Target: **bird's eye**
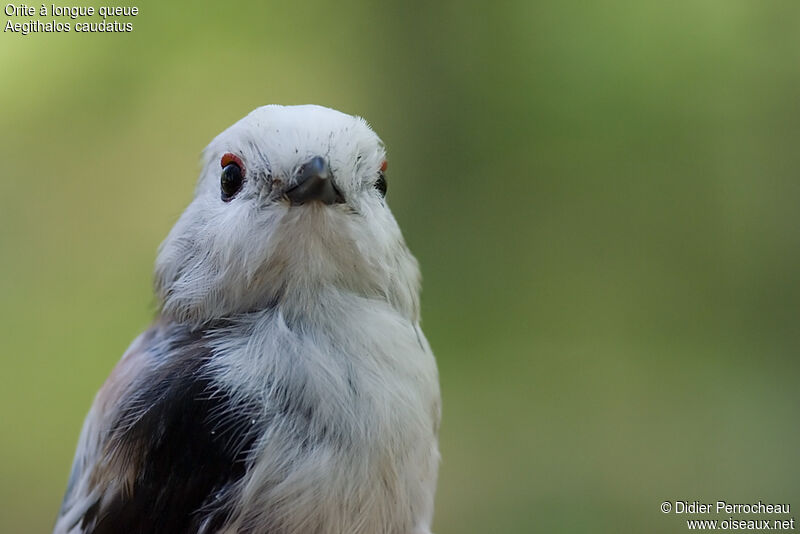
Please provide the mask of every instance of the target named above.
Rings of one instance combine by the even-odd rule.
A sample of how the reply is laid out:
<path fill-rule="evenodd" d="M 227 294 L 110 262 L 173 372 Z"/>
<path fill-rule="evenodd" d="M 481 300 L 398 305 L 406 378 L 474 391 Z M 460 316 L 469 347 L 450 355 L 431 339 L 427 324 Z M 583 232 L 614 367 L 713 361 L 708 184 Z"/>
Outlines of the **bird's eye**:
<path fill-rule="evenodd" d="M 222 168 L 220 183 L 221 197 L 223 201 L 228 202 L 241 190 L 244 182 L 244 166 L 240 158 L 234 154 L 230 153 L 223 154 L 220 164 Z"/>
<path fill-rule="evenodd" d="M 387 183 L 385 175 L 386 170 L 388 165 L 385 159 L 381 164 L 379 172 L 378 178 L 375 183 L 375 188 L 385 197 L 387 190 Z"/>
<path fill-rule="evenodd" d="M 387 184 L 386 180 L 385 175 L 381 172 L 375 184 L 375 188 L 380 192 L 381 196 L 385 197 L 387 190 Z"/>

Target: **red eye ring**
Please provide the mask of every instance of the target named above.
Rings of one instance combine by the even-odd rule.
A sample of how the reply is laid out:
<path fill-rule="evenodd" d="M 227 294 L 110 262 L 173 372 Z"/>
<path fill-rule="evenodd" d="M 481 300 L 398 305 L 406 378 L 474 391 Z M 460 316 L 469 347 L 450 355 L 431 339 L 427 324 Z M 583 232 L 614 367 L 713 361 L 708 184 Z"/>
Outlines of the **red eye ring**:
<path fill-rule="evenodd" d="M 241 170 L 243 176 L 245 173 L 245 167 L 240 157 L 235 154 L 231 153 L 225 153 L 222 157 L 220 162 L 221 168 L 225 168 L 230 164 L 236 164 Z"/>
<path fill-rule="evenodd" d="M 382 164 L 381 162 L 380 170 L 381 172 L 385 172 L 388 166 L 388 164 L 387 160 L 383 160 Z"/>

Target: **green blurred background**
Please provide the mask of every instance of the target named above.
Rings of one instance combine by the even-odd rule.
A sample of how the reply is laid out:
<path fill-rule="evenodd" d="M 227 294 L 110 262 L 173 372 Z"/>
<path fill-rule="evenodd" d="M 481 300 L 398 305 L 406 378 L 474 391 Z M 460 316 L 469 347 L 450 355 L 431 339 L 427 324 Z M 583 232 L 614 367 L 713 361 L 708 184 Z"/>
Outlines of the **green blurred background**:
<path fill-rule="evenodd" d="M 513 2 L 482 5 L 463 1 L 386 3 L 346 1 L 296 3 L 141 2 L 130 34 L 1 34 L 0 39 L 0 424 L 0 533 L 49 532 L 60 502 L 81 422 L 98 387 L 131 340 L 148 325 L 155 309 L 150 275 L 156 248 L 191 197 L 202 148 L 219 132 L 260 104 L 317 103 L 366 117 L 389 147 L 389 202 L 423 268 L 423 325 L 438 357 L 444 401 L 441 466 L 435 525 L 436 533 L 619 532 L 684 532 L 682 517 L 659 512 L 661 500 L 768 501 L 800 506 L 798 354 L 800 287 L 800 3 L 725 0 L 662 2 Z"/>

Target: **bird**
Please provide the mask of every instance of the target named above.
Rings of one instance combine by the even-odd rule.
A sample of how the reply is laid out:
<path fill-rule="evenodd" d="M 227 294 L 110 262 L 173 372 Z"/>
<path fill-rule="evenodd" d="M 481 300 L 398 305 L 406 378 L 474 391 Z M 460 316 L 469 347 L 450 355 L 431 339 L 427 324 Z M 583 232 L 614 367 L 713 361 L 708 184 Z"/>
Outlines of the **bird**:
<path fill-rule="evenodd" d="M 157 251 L 154 281 L 157 309 L 152 324 L 131 343 L 97 394 L 82 427 L 65 495 L 53 529 L 55 534 L 151 533 L 354 534 L 430 534 L 439 461 L 440 389 L 436 360 L 420 325 L 420 270 L 387 203 L 386 151 L 382 141 L 363 118 L 316 105 L 260 106 L 213 139 L 203 152 L 202 169 L 191 200 Z"/>

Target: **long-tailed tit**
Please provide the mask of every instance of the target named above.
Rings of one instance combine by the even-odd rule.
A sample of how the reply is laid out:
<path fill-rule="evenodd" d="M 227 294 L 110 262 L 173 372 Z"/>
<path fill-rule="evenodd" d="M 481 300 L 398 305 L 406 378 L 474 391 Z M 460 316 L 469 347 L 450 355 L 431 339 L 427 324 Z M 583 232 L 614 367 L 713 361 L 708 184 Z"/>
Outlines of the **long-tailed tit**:
<path fill-rule="evenodd" d="M 318 106 L 260 107 L 219 135 L 204 152 L 204 164 L 194 197 L 158 251 L 155 281 L 160 311 L 152 326 L 134 341 L 97 395 L 83 427 L 63 505 L 55 527 L 55 533 L 429 534 L 438 463 L 439 389 L 435 359 L 420 327 L 418 268 L 386 203 L 385 151 L 380 140 L 363 119 Z"/>

